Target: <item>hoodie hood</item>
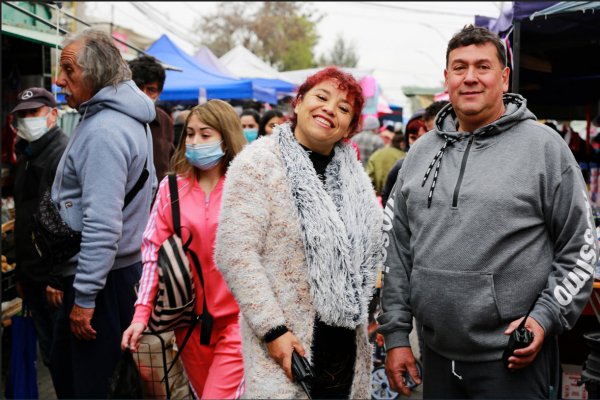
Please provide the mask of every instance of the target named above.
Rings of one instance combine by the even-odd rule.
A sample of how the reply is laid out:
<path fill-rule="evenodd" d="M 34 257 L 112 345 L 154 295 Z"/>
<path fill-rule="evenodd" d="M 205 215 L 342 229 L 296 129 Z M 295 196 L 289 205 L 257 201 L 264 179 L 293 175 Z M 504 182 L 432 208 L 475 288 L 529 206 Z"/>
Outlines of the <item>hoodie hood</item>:
<path fill-rule="evenodd" d="M 487 136 L 492 136 L 507 131 L 516 124 L 527 119 L 536 120 L 535 115 L 527 109 L 526 99 L 519 94 L 507 93 L 503 95 L 503 101 L 506 108 L 505 113 L 498 119 L 490 124 L 476 129 L 472 134 L 480 138 Z M 451 103 L 449 103 L 439 112 L 436 118 L 434 130 L 440 136 L 460 140 L 464 137 L 472 133 L 456 131 L 458 122 L 455 111 Z"/>
<path fill-rule="evenodd" d="M 154 120 L 156 115 L 155 106 L 148 96 L 143 93 L 131 79 L 120 83 L 116 86 L 108 86 L 103 88 L 98 92 L 89 100 L 81 104 L 78 110 L 80 114 L 86 118 L 90 117 L 105 108 L 110 108 L 127 115 L 137 120 L 142 123 L 149 123 Z"/>
<path fill-rule="evenodd" d="M 442 108 L 436 117 L 435 126 L 435 133 L 444 140 L 444 143 L 431 162 L 424 175 L 421 186 L 425 185 L 432 171 L 436 171 L 434 173 L 427 200 L 428 208 L 430 207 L 435 189 L 443 156 L 447 148 L 464 139 L 469 138 L 466 152 L 467 154 L 474 140 L 485 142 L 487 138 L 497 135 L 508 130 L 517 124 L 529 119 L 536 121 L 536 116 L 526 108 L 526 100 L 521 96 L 517 94 L 508 93 L 503 95 L 503 101 L 505 105 L 505 112 L 499 119 L 472 132 L 463 132 L 457 131 L 458 121 L 454 110 L 451 103 Z M 463 161 L 463 166 L 461 169 L 461 177 L 464 166 L 465 157 Z"/>

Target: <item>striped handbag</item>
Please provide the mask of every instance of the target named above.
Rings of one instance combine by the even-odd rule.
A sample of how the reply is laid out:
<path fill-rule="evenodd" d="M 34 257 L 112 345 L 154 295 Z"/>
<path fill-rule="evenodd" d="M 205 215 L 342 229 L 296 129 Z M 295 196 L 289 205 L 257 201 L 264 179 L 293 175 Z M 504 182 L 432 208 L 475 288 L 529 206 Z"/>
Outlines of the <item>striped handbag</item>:
<path fill-rule="evenodd" d="M 174 234 L 163 243 L 158 252 L 159 280 L 158 292 L 153 310 L 147 326 L 155 333 L 170 331 L 183 326 L 189 326 L 196 315 L 195 308 L 195 287 L 190 268 L 189 261 L 180 238 Z"/>
<path fill-rule="evenodd" d="M 192 241 L 192 234 L 184 244 L 181 239 L 180 210 L 176 175 L 168 175 L 172 213 L 173 225 L 175 234 L 168 238 L 161 246 L 158 253 L 159 284 L 154 306 L 148 324 L 149 330 L 155 333 L 161 333 L 188 326 L 188 330 L 184 344 L 196 325 L 201 321 L 201 344 L 209 344 L 212 328 L 213 318 L 209 313 L 203 291 L 203 312 L 198 316 L 195 310 L 196 292 L 188 255 L 191 259 L 199 278 L 201 285 L 204 285 L 201 267 L 198 257 L 189 247 Z"/>

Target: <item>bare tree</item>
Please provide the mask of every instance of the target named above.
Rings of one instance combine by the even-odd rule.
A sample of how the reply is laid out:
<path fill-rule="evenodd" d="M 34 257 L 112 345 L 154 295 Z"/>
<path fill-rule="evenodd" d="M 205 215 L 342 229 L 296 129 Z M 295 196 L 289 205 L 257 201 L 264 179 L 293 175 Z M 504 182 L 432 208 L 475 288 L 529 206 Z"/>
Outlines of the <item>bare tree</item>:
<path fill-rule="evenodd" d="M 347 42 L 342 34 L 338 33 L 336 40 L 331 51 L 329 52 L 329 56 L 321 55 L 319 59 L 319 66 L 334 65 L 341 67 L 349 67 L 351 68 L 356 67 L 359 61 L 359 57 L 356 50 L 355 42 Z"/>
<path fill-rule="evenodd" d="M 208 47 L 219 57 L 237 45 L 241 44 L 279 70 L 286 70 L 308 68 L 315 66 L 313 50 L 318 40 L 316 25 L 321 17 L 314 14 L 299 2 L 290 2 L 269 1 L 265 2 L 224 2 L 220 4 L 215 14 L 203 17 L 196 25 L 196 29 L 202 32 L 203 42 Z"/>

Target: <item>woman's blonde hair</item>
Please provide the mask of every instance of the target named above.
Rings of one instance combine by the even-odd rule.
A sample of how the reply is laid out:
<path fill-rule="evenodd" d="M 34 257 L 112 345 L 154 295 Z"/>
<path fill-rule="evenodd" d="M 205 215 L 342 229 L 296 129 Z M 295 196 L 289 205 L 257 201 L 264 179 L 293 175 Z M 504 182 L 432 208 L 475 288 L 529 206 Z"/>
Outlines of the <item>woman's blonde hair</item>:
<path fill-rule="evenodd" d="M 185 138 L 187 134 L 187 127 L 191 118 L 194 116 L 204 123 L 217 131 L 221 134 L 224 145 L 224 156 L 221 161 L 221 174 L 224 175 L 230 163 L 247 142 L 244 136 L 240 120 L 232 106 L 221 100 L 214 99 L 193 108 L 186 119 L 180 139 L 170 164 L 171 172 L 190 178 L 199 179 L 200 170 L 192 165 L 187 159 L 185 155 L 186 151 Z"/>

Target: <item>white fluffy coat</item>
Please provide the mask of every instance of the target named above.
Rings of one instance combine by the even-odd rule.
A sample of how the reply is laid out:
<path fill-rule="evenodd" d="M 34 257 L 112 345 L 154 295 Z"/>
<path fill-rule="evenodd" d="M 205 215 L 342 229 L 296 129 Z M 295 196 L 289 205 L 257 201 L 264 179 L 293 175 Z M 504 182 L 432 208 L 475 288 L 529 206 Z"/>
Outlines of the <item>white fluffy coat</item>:
<path fill-rule="evenodd" d="M 241 308 L 241 324 L 246 380 L 246 396 L 250 398 L 304 398 L 305 394 L 298 385 L 289 381 L 280 366 L 269 357 L 263 338 L 270 329 L 285 324 L 302 343 L 310 360 L 316 309 L 312 299 L 308 265 L 299 212 L 296 206 L 282 157 L 277 130 L 273 136 L 262 138 L 247 146 L 234 160 L 227 172 L 215 252 L 216 262 Z M 366 201 L 364 193 L 343 193 L 347 201 L 360 204 L 357 209 L 365 215 L 372 215 L 372 221 L 366 226 L 360 226 L 347 231 L 348 236 L 357 235 L 354 230 L 369 231 L 360 235 L 367 238 L 364 244 L 365 253 L 360 268 L 365 288 L 361 292 L 360 305 L 368 303 L 373 291 L 373 276 L 380 260 L 382 211 L 377 202 L 368 177 L 357 158 L 346 156 L 354 151 L 348 144 L 339 144 L 335 150 L 341 154 L 337 159 L 342 163 L 337 177 L 326 176 L 327 185 L 335 184 L 341 191 L 349 180 L 358 181 L 363 189 L 369 189 Z M 361 320 L 356 328 L 357 356 L 350 398 L 370 398 L 370 389 L 372 362 L 372 346 L 368 343 L 366 314 L 361 313 Z M 331 296 L 325 300 L 331 304 L 339 300 Z"/>

